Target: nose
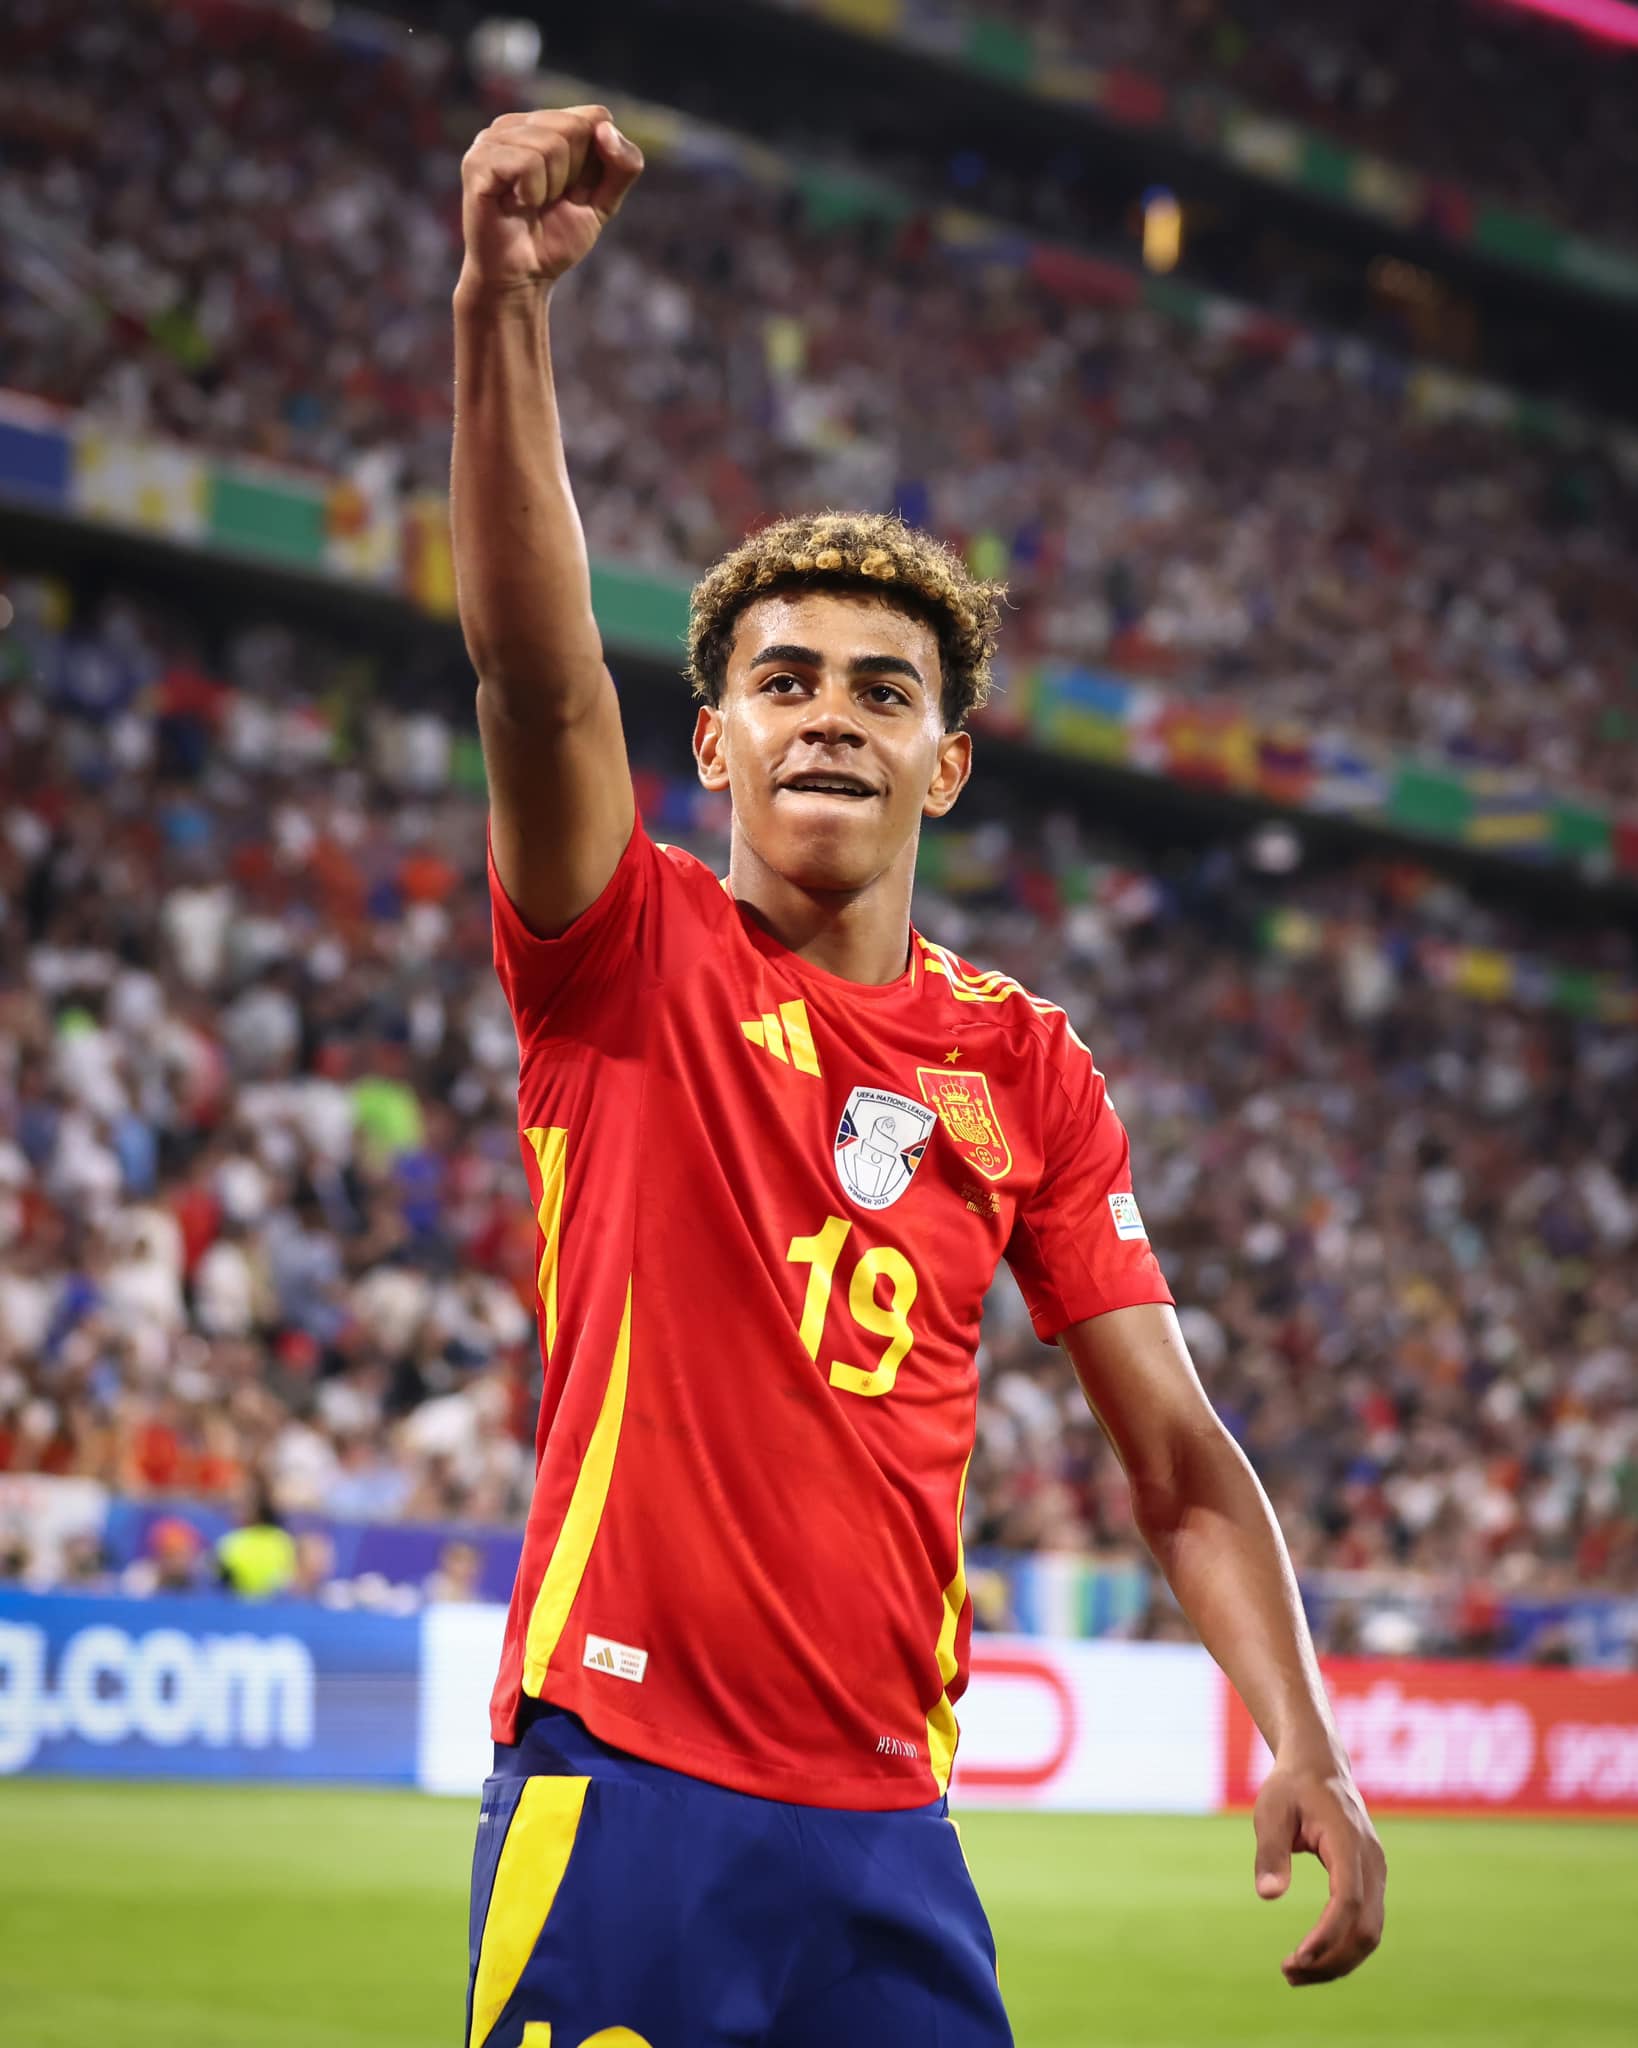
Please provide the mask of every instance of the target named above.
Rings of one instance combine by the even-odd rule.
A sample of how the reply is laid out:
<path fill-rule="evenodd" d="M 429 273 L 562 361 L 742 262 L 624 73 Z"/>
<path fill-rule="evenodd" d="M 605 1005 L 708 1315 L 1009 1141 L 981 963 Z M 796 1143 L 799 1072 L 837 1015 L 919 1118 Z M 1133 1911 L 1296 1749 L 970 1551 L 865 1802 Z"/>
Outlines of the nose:
<path fill-rule="evenodd" d="M 815 693 L 803 731 L 803 738 L 820 745 L 862 746 L 864 742 L 857 705 L 850 689 L 843 682 L 825 682 Z"/>

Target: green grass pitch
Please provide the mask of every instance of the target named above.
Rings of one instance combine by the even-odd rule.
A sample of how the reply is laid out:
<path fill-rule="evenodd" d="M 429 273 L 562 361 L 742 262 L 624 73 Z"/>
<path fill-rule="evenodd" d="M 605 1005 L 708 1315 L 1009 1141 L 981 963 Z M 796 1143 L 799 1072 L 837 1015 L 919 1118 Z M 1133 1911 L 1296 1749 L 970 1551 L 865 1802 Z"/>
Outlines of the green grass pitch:
<path fill-rule="evenodd" d="M 1163 1820 L 973 1814 L 962 1821 L 967 1850 L 998 1935 L 1002 1981 L 1022 2048 L 1198 2048 L 1221 2043 L 1574 2048 L 1632 2048 L 1638 2011 L 1638 1827 L 1513 1822 L 1388 1822 L 1383 1829 L 1391 1865 L 1387 1943 L 1355 1980 L 1294 1993 L 1279 1978 L 1278 1962 L 1319 1907 L 1321 1876 L 1306 1858 L 1290 1899 L 1270 1905 L 1254 1898 L 1250 1825 L 1241 1819 Z M 459 2048 L 464 1962 L 466 1869 L 475 1807 L 407 1793 L 14 1782 L 0 1784 L 0 2039 L 7 2048 Z"/>

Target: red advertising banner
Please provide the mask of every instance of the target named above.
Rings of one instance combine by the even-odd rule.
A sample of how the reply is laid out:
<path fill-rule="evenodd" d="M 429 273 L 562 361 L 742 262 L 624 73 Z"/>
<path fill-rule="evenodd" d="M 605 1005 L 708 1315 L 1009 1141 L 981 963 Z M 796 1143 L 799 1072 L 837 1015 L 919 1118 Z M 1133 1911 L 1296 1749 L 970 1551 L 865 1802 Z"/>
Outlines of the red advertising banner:
<path fill-rule="evenodd" d="M 1407 1812 L 1617 1815 L 1638 1818 L 1638 1676 L 1390 1660 L 1324 1660 L 1326 1683 L 1361 1791 L 1374 1810 Z M 1271 1766 L 1270 1753 L 1237 1695 L 1224 1684 L 1225 1804 L 1249 1807 Z"/>

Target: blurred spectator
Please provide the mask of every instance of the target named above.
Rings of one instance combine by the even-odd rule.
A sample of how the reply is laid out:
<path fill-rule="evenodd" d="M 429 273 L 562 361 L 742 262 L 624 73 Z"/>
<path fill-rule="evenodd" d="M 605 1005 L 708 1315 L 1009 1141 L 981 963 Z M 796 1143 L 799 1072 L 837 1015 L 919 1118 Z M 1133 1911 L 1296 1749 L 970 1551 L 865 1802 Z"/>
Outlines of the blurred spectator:
<path fill-rule="evenodd" d="M 216 1558 L 222 1582 L 231 1592 L 248 1599 L 265 1599 L 298 1590 L 302 1569 L 299 1547 L 285 1526 L 265 1481 L 256 1480 L 239 1526 L 217 1540 Z"/>
<path fill-rule="evenodd" d="M 286 1590 L 291 1598 L 321 1600 L 325 1589 L 335 1578 L 335 1546 L 329 1535 L 320 1530 L 308 1529 L 295 1536 L 294 1569 Z"/>
<path fill-rule="evenodd" d="M 182 1515 L 157 1517 L 149 1526 L 142 1556 L 134 1560 L 120 1575 L 120 1591 L 134 1596 L 202 1591 L 206 1584 L 206 1545 L 197 1527 Z"/>
<path fill-rule="evenodd" d="M 427 1580 L 425 1590 L 427 1600 L 432 1603 L 463 1603 L 478 1600 L 482 1566 L 482 1555 L 472 1544 L 452 1541 L 442 1548 L 437 1567 Z"/>

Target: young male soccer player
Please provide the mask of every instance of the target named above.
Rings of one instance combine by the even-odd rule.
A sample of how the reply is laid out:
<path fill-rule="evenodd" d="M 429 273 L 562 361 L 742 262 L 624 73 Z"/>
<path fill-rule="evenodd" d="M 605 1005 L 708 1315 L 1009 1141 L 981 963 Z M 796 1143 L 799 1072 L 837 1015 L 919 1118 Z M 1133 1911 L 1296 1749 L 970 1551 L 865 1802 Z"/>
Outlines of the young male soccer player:
<path fill-rule="evenodd" d="M 455 562 L 489 780 L 494 954 L 519 1035 L 521 1145 L 540 1224 L 539 1317 L 544 1368 L 537 1483 L 492 1706 L 497 1765 L 482 1799 L 472 1898 L 469 2048 L 652 2044 L 652 2048 L 987 2048 L 1009 2040 L 988 1929 L 945 1809 L 970 1630 L 959 1525 L 974 1432 L 980 1303 L 1003 1255 L 1021 1282 L 1041 1338 L 1062 1341 L 1128 1474 L 1139 1524 L 1187 1611 L 1250 1707 L 1276 1758 L 1255 1812 L 1257 1890 L 1283 1892 L 1293 1849 L 1318 1853 L 1330 1873 L 1329 1905 L 1283 1968 L 1294 1985 L 1341 1976 L 1374 1948 L 1382 1927 L 1384 1862 L 1328 1715 L 1287 1557 L 1262 1492 L 1199 1388 L 1131 1190 L 1126 1139 L 1095 1065 L 1060 1011 L 913 932 L 908 915 L 920 819 L 948 813 L 971 770 L 965 719 L 986 692 L 999 596 L 936 542 L 884 516 L 827 515 L 776 524 L 736 548 L 695 590 L 690 641 L 699 776 L 734 805 L 728 882 L 649 839 L 636 815 L 616 699 L 593 618 L 584 544 L 565 471 L 547 344 L 551 285 L 589 252 L 642 167 L 601 106 L 499 118 L 465 157 L 454 470 Z"/>

